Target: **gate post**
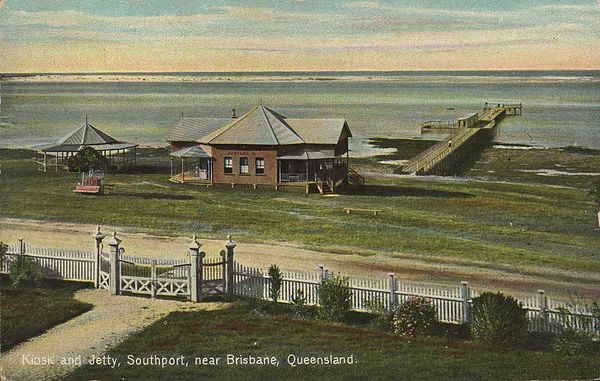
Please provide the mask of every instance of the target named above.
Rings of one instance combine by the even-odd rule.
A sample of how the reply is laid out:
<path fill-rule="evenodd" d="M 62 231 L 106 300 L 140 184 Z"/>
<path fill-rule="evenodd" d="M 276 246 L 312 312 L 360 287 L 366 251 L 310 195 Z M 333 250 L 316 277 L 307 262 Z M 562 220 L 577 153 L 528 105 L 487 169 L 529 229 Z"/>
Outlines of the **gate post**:
<path fill-rule="evenodd" d="M 234 249 L 236 246 L 232 240 L 231 234 L 229 234 L 227 244 L 226 242 L 227 256 L 226 260 L 227 264 L 226 270 L 227 272 L 227 279 L 226 283 L 227 287 L 227 294 L 233 295 L 234 291 Z"/>
<path fill-rule="evenodd" d="M 539 309 L 539 316 L 542 323 L 542 332 L 546 332 L 548 329 L 546 310 L 547 304 L 544 290 L 539 289 L 538 291 L 537 289 L 537 302 Z"/>
<path fill-rule="evenodd" d="M 195 233 L 192 238 L 192 241 L 188 247 L 190 256 L 190 298 L 192 302 L 198 302 L 200 299 L 200 295 L 201 291 L 200 289 L 202 280 L 201 277 L 202 266 L 201 263 L 201 256 L 200 249 L 202 245 L 197 239 Z"/>
<path fill-rule="evenodd" d="M 470 316 L 470 307 L 469 303 L 470 297 L 470 289 L 467 281 L 463 281 L 461 282 L 461 286 L 462 310 L 463 317 L 461 323 L 469 323 L 471 319 Z"/>
<path fill-rule="evenodd" d="M 151 297 L 153 300 L 156 296 L 157 288 L 157 272 L 156 274 L 157 261 L 156 259 L 152 259 L 151 264 Z"/>
<path fill-rule="evenodd" d="M 100 255 L 102 246 L 102 242 L 105 236 L 100 230 L 100 226 L 97 226 L 96 232 L 94 236 L 96 243 L 95 261 L 95 265 L 94 284 L 96 288 L 99 288 L 100 280 L 100 267 L 101 265 L 100 260 Z"/>
<path fill-rule="evenodd" d="M 25 247 L 24 238 L 20 238 L 18 239 L 19 243 L 19 254 L 23 255 L 25 252 Z"/>
<path fill-rule="evenodd" d="M 112 239 L 108 243 L 110 247 L 110 291 L 111 295 L 118 295 L 120 292 L 120 247 L 121 239 L 117 238 L 115 229 L 113 233 Z"/>

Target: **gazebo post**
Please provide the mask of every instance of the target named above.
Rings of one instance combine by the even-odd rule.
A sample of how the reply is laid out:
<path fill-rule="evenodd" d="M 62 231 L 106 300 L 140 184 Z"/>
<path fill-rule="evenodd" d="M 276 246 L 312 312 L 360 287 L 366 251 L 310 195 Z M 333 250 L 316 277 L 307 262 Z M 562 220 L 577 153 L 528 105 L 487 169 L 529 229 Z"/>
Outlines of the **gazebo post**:
<path fill-rule="evenodd" d="M 308 182 L 309 174 L 309 160 L 307 159 L 305 163 L 306 169 L 306 182 Z"/>
<path fill-rule="evenodd" d="M 172 179 L 173 177 L 173 156 L 170 156 L 170 175 Z"/>
<path fill-rule="evenodd" d="M 185 173 L 184 175 L 185 171 L 184 164 L 184 159 L 182 156 L 181 160 L 182 170 L 181 182 L 184 183 L 185 179 Z"/>
<path fill-rule="evenodd" d="M 47 170 L 47 155 L 45 151 L 43 154 L 44 155 L 43 162 L 43 171 L 46 172 Z"/>

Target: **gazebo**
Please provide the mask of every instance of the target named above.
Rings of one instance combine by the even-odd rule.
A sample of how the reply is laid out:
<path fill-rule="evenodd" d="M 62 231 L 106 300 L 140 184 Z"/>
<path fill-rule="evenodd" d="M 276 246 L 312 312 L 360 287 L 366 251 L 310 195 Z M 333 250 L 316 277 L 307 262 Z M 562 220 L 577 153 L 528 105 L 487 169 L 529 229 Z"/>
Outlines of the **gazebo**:
<path fill-rule="evenodd" d="M 46 172 L 48 168 L 54 167 L 56 171 L 65 166 L 65 160 L 75 155 L 81 150 L 86 147 L 91 147 L 107 158 L 109 162 L 109 168 L 120 169 L 135 167 L 136 163 L 136 150 L 138 144 L 130 143 L 119 141 L 89 124 L 86 117 L 85 124 L 56 143 L 37 147 L 36 161 L 39 165 L 41 170 Z"/>

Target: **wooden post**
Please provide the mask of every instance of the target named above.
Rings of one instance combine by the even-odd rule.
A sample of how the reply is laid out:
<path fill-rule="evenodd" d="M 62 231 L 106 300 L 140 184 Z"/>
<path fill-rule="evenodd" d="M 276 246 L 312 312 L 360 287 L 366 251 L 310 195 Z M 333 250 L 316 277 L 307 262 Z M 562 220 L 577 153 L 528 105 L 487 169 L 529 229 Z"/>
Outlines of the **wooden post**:
<path fill-rule="evenodd" d="M 111 295 L 118 295 L 120 292 L 120 273 L 121 275 L 120 266 L 120 244 L 122 240 L 116 237 L 116 231 L 113 230 L 113 234 L 112 239 L 108 243 L 110 247 L 110 291 Z"/>
<path fill-rule="evenodd" d="M 100 230 L 100 226 L 97 226 L 96 232 L 94 236 L 96 242 L 95 261 L 95 273 L 94 286 L 99 289 L 100 281 L 101 254 L 102 242 L 105 236 Z"/>
<path fill-rule="evenodd" d="M 546 331 L 547 329 L 546 308 L 546 302 L 545 291 L 541 289 L 537 291 L 537 302 L 539 309 L 539 317 L 540 317 L 539 321 L 541 322 L 542 326 L 542 331 Z"/>
<path fill-rule="evenodd" d="M 227 279 L 226 283 L 227 289 L 227 294 L 233 295 L 234 291 L 234 249 L 236 246 L 232 239 L 231 234 L 228 235 L 228 240 L 226 244 L 227 254 L 226 262 L 227 262 L 226 268 L 227 274 Z"/>
<path fill-rule="evenodd" d="M 157 261 L 156 259 L 152 259 L 151 264 L 151 297 L 153 300 L 156 296 L 157 288 L 157 276 L 156 271 Z"/>
<path fill-rule="evenodd" d="M 324 265 L 318 265 L 319 269 L 319 278 L 321 282 L 325 280 L 325 274 Z"/>
<path fill-rule="evenodd" d="M 190 292 L 190 298 L 192 302 L 197 302 L 200 300 L 200 296 L 202 277 L 202 264 L 201 266 L 202 258 L 200 251 L 202 245 L 197 239 L 195 233 L 188 248 L 190 256 L 190 282 L 189 286 Z"/>
<path fill-rule="evenodd" d="M 390 291 L 389 300 L 389 310 L 390 312 L 394 310 L 398 303 L 396 292 L 397 288 L 397 281 L 395 273 L 390 273 L 388 274 L 389 278 L 389 293 Z"/>
<path fill-rule="evenodd" d="M 25 252 L 25 247 L 24 238 L 20 238 L 18 239 L 19 243 L 19 254 L 23 255 Z"/>
<path fill-rule="evenodd" d="M 470 289 L 467 281 L 462 281 L 461 284 L 462 311 L 463 318 L 461 323 L 468 323 L 471 321 L 470 310 Z"/>

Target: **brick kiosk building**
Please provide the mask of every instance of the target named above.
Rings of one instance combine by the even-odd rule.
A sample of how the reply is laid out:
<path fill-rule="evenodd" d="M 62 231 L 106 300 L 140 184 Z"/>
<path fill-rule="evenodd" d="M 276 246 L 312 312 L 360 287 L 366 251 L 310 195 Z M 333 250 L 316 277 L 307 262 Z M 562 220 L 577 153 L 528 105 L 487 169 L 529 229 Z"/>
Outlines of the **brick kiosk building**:
<path fill-rule="evenodd" d="M 348 138 L 352 136 L 346 121 L 342 119 L 306 119 L 288 118 L 264 106 L 259 106 L 239 117 L 225 118 L 181 118 L 171 128 L 168 140 L 171 147 L 171 182 L 192 183 L 209 185 L 246 186 L 254 188 L 269 186 L 279 190 L 293 187 L 310 192 L 333 192 L 353 181 L 362 181 L 359 175 L 348 168 Z"/>

